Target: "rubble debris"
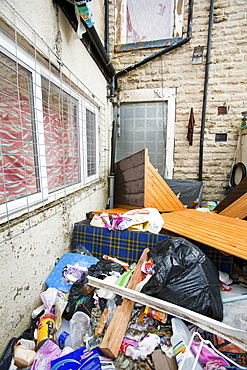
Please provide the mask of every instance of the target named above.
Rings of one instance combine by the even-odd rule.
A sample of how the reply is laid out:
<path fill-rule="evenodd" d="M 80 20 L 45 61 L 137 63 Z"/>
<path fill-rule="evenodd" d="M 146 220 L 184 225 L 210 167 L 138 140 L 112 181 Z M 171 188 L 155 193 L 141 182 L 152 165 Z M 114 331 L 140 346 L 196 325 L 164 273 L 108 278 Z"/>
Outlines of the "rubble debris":
<path fill-rule="evenodd" d="M 6 352 L 6 358 L 1 361 L 1 369 L 12 370 L 19 368 L 34 370 L 59 370 L 61 365 L 63 370 L 69 369 L 72 361 L 74 368 L 83 368 L 103 370 L 119 369 L 136 370 L 159 370 L 162 362 L 162 369 L 173 370 L 180 368 L 174 342 L 175 337 L 182 339 L 181 330 L 175 330 L 173 324 L 176 314 L 165 309 L 167 302 L 146 295 L 135 290 L 136 286 L 148 276 L 154 277 L 156 273 L 156 259 L 147 255 L 150 251 L 147 247 L 135 265 L 127 265 L 122 261 L 113 257 L 111 261 L 103 258 L 90 266 L 79 276 L 74 268 L 80 272 L 83 265 L 71 265 L 75 274 L 78 278 L 66 293 L 50 286 L 40 294 L 43 305 L 35 310 L 36 314 L 32 314 L 32 325 L 22 337 L 12 342 Z M 209 351 L 205 345 L 204 328 L 194 326 L 194 332 L 200 331 L 197 336 L 202 344 L 198 347 L 198 342 L 186 342 L 186 348 L 185 353 L 190 353 L 190 358 L 197 363 L 196 369 L 209 368 L 216 360 L 220 364 L 228 362 L 233 369 L 237 364 L 232 359 L 227 360 L 217 352 Z M 186 317 L 197 315 L 198 323 L 202 317 L 212 325 L 215 320 L 192 311 L 173 305 L 181 313 L 183 309 Z M 178 319 L 189 339 L 195 336 L 189 328 L 188 320 Z M 109 292 L 113 291 L 114 295 L 107 299 L 103 297 L 99 293 L 103 286 Z M 42 327 L 43 335 L 42 340 L 38 340 L 38 332 Z M 197 348 L 202 348 L 198 359 L 196 355 Z M 52 322 L 52 332 L 48 336 L 48 329 L 51 329 L 49 322 Z M 115 273 L 117 278 L 113 283 L 109 277 L 113 277 Z M 131 296 L 125 296 L 125 292 L 131 292 Z M 65 269 L 60 269 L 61 276 Z M 140 297 L 144 297 L 145 304 Z M 205 357 L 210 353 L 211 357 Z M 26 347 L 30 343 L 31 347 Z"/>

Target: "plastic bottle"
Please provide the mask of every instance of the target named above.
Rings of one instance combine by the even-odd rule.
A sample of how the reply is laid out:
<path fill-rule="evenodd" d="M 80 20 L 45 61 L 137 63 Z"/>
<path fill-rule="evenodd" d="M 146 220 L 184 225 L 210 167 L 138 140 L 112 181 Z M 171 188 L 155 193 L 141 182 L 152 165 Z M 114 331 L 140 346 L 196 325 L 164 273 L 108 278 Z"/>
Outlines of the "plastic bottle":
<path fill-rule="evenodd" d="M 90 321 L 90 317 L 86 314 L 83 312 L 78 311 L 73 314 L 73 315 L 70 321 L 69 320 L 70 331 L 71 343 L 71 347 L 75 350 L 80 347 L 84 345 L 85 345 L 84 340 L 85 335 L 90 333 L 91 328 Z M 67 346 L 67 341 L 66 344 Z"/>
<path fill-rule="evenodd" d="M 190 369 L 201 370 L 204 368 L 197 363 L 195 367 L 193 367 L 195 361 L 195 357 L 192 351 L 188 347 L 191 337 L 190 332 L 185 324 L 181 319 L 177 318 L 172 318 L 171 321 L 173 334 L 171 338 L 171 342 L 173 347 L 173 349 L 178 365 L 178 369 L 181 370 L 181 369 L 186 370 Z"/>
<path fill-rule="evenodd" d="M 71 346 L 70 328 L 70 324 L 68 320 L 64 319 L 62 320 L 62 324 L 60 328 L 56 333 L 56 343 L 58 344 L 59 348 L 63 350 L 65 346 Z"/>

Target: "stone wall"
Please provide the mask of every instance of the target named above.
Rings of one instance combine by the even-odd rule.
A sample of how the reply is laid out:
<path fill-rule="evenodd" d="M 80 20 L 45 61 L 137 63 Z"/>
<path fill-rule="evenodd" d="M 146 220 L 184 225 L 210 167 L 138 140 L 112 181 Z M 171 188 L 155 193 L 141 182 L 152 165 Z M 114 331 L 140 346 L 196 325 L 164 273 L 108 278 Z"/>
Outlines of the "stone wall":
<path fill-rule="evenodd" d="M 247 109 L 247 91 L 246 87 L 247 77 L 246 71 L 247 67 L 247 3 L 243 0 L 215 1 L 214 5 L 214 16 L 208 86 L 203 154 L 203 175 L 204 189 L 203 200 L 220 201 L 224 196 L 224 189 L 228 184 L 228 180 L 231 169 L 237 159 L 238 133 L 242 117 L 241 112 Z M 120 91 L 163 87 L 176 89 L 175 145 L 174 150 L 174 179 L 197 180 L 199 169 L 199 153 L 206 57 L 210 1 L 196 0 L 193 7 L 192 36 L 190 42 L 118 78 L 118 86 Z M 115 21 L 114 14 L 115 1 L 110 1 L 110 31 L 111 57 L 117 72 L 155 53 L 160 49 L 148 49 L 119 52 L 114 52 L 115 34 L 113 25 Z M 190 147 L 186 138 L 190 111 L 191 106 L 194 110 L 195 120 L 193 144 Z M 192 64 L 193 49 L 197 46 L 204 46 L 203 64 Z M 227 142 L 215 142 L 215 133 L 227 133 Z M 186 0 L 184 12 L 184 37 L 186 37 L 188 4 Z M 218 114 L 218 106 L 227 106 L 227 114 Z"/>

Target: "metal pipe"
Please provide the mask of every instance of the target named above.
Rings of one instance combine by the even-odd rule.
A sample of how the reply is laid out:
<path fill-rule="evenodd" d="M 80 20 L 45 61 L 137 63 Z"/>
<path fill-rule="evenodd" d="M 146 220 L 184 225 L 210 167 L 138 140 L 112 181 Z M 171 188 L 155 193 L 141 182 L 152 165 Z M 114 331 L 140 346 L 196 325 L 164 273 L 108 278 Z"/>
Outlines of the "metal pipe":
<path fill-rule="evenodd" d="M 165 54 L 177 48 L 190 41 L 190 40 L 192 36 L 192 24 L 193 4 L 193 0 L 189 0 L 188 16 L 187 31 L 187 37 L 183 39 L 177 43 L 167 47 L 152 55 L 140 61 L 135 64 L 131 65 L 120 71 L 116 73 L 115 77 L 116 79 L 132 70 L 133 70 Z"/>
<path fill-rule="evenodd" d="M 112 127 L 112 131 L 111 146 L 112 150 L 111 151 L 111 162 L 110 171 L 110 175 L 114 175 L 115 171 L 115 158 L 116 140 L 116 122 L 117 121 L 113 120 Z"/>
<path fill-rule="evenodd" d="M 111 150 L 111 158 L 110 175 L 108 176 L 109 180 L 109 207 L 110 209 L 114 208 L 114 189 L 115 171 L 115 157 L 116 139 L 116 122 L 117 121 L 113 120 L 112 127 Z"/>
<path fill-rule="evenodd" d="M 204 90 L 203 101 L 202 114 L 201 125 L 200 142 L 199 163 L 199 175 L 198 177 L 199 181 L 202 181 L 202 177 L 203 157 L 204 135 L 205 131 L 206 107 L 207 103 L 208 81 L 209 75 L 210 60 L 211 52 L 212 32 L 213 24 L 214 4 L 214 0 L 210 0 L 210 5 L 209 22 L 208 31 L 207 46 L 206 65 L 205 69 Z"/>

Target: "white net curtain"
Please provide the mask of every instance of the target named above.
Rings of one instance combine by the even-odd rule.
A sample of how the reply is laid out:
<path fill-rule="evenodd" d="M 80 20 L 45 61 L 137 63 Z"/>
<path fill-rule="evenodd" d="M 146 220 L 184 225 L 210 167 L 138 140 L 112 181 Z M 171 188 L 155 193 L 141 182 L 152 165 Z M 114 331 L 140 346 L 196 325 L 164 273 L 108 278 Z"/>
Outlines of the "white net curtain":
<path fill-rule="evenodd" d="M 172 33 L 173 19 L 172 15 L 173 13 L 173 1 L 169 0 L 127 0 L 127 5 L 126 14 L 127 18 L 126 31 L 126 39 L 127 43 L 143 42 L 148 41 L 153 41 L 172 37 Z"/>

